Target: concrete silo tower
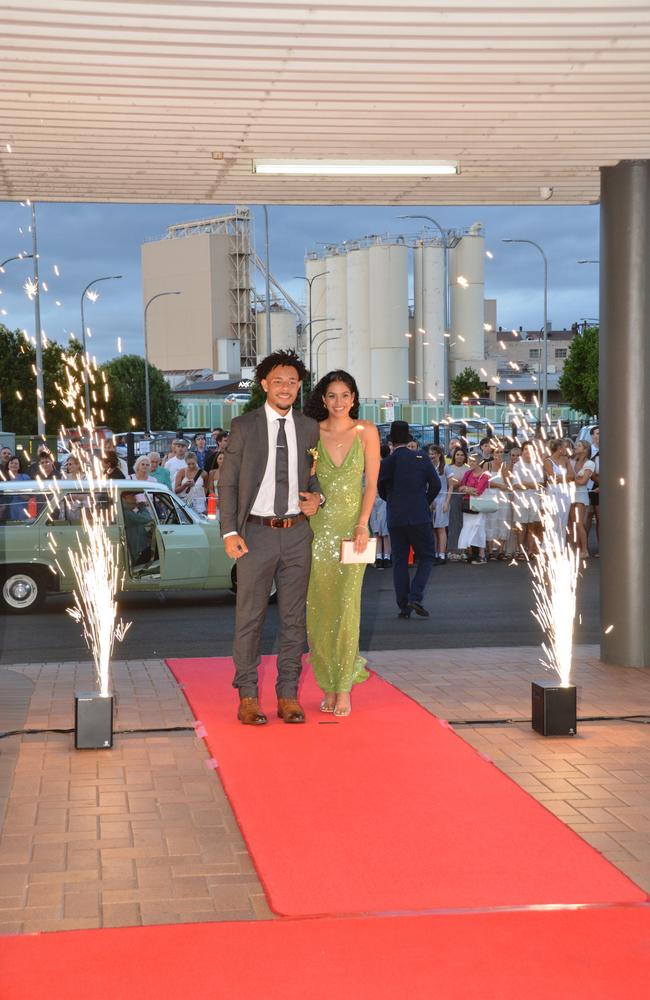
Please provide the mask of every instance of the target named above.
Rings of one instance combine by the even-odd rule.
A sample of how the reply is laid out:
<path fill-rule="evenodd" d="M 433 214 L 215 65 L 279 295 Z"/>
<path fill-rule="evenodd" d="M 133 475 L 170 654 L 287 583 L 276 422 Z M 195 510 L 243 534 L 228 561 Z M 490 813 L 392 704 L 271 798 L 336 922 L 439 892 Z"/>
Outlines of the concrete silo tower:
<path fill-rule="evenodd" d="M 347 258 L 347 331 L 348 369 L 356 380 L 361 398 L 371 398 L 371 342 L 369 284 L 369 248 L 361 246 L 348 249 Z"/>
<path fill-rule="evenodd" d="M 445 390 L 445 342 L 444 338 L 445 308 L 444 299 L 445 293 L 444 248 L 438 239 L 418 242 L 413 251 L 414 303 L 414 321 L 413 344 L 415 364 L 415 398 L 437 403 L 442 402 Z"/>
<path fill-rule="evenodd" d="M 369 295 L 371 375 L 370 382 L 370 396 L 376 399 L 391 393 L 403 400 L 408 400 L 408 340 L 406 336 L 409 328 L 408 303 L 408 249 L 405 243 L 390 243 L 378 241 L 369 247 Z"/>
<path fill-rule="evenodd" d="M 485 241 L 482 226 L 476 222 L 454 248 L 449 251 L 449 275 L 451 310 L 451 328 L 450 359 L 453 376 L 468 365 L 478 365 L 484 358 L 484 275 Z"/>

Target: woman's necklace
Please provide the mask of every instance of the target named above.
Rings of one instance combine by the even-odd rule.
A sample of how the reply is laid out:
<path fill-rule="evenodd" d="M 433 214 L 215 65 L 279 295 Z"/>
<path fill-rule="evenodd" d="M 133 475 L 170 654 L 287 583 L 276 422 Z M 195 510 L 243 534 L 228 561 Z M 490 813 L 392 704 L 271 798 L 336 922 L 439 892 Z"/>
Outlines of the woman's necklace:
<path fill-rule="evenodd" d="M 338 441 L 334 439 L 334 431 L 328 428 L 330 434 L 332 434 L 332 443 L 335 448 L 340 449 L 344 447 L 347 441 Z M 351 430 L 356 426 L 353 422 L 346 430 Z"/>

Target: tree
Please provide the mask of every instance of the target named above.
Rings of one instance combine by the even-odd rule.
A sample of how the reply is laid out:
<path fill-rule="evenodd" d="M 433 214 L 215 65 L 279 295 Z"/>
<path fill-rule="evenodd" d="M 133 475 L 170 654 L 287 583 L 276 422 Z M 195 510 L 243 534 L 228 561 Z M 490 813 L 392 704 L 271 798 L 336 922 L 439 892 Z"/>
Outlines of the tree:
<path fill-rule="evenodd" d="M 35 371 L 36 352 L 34 347 L 20 330 L 11 331 L 0 323 L 0 390 L 3 427 L 19 435 L 32 435 L 38 433 L 36 381 Z M 67 351 L 56 342 L 50 341 L 43 349 L 44 414 L 47 434 L 57 434 L 61 425 L 69 424 L 69 411 L 64 405 L 57 385 L 65 387 L 65 358 Z"/>
<path fill-rule="evenodd" d="M 244 413 L 249 412 L 263 406 L 266 399 L 266 395 L 257 381 L 253 381 L 251 385 L 251 398 L 248 403 L 244 406 L 243 411 Z"/>
<path fill-rule="evenodd" d="M 142 430 L 146 425 L 145 381 L 144 358 L 132 354 L 119 356 L 101 366 L 99 371 L 105 373 L 108 386 L 109 400 L 102 405 L 106 423 L 117 433 L 136 427 Z M 153 429 L 174 429 L 178 426 L 182 412 L 179 402 L 174 398 L 169 385 L 158 368 L 149 363 L 149 376 L 151 421 Z"/>
<path fill-rule="evenodd" d="M 569 349 L 562 374 L 559 381 L 559 388 L 566 402 L 573 408 L 587 415 L 597 415 L 599 406 L 599 328 L 594 326 L 585 328 L 583 333 L 574 338 Z"/>
<path fill-rule="evenodd" d="M 484 387 L 478 372 L 470 367 L 466 367 L 455 377 L 451 381 L 451 399 L 453 404 L 458 404 L 462 402 L 464 397 L 471 397 L 472 393 L 477 393 L 480 395 Z"/>

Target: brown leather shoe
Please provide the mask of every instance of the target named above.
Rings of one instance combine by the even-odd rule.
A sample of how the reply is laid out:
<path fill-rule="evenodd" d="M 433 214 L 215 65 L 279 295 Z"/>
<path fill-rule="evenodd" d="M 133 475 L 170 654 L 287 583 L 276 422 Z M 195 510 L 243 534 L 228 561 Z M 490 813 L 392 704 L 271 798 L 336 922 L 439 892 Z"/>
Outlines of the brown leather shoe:
<path fill-rule="evenodd" d="M 305 723 L 305 713 L 296 698 L 278 698 L 278 717 L 282 719 L 285 723 Z"/>
<path fill-rule="evenodd" d="M 252 697 L 242 697 L 240 700 L 237 717 L 242 724 L 247 725 L 263 725 L 267 723 L 267 718 L 261 710 L 257 699 Z"/>

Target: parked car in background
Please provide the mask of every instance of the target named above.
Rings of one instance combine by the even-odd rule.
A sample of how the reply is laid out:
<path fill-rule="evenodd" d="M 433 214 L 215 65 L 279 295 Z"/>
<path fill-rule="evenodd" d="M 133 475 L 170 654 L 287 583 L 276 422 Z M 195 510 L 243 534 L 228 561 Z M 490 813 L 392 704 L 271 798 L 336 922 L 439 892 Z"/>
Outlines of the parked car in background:
<path fill-rule="evenodd" d="M 250 401 L 251 397 L 251 393 L 231 393 L 224 398 L 224 402 L 229 404 L 238 403 L 246 403 Z"/>
<path fill-rule="evenodd" d="M 578 440 L 586 441 L 590 444 L 592 444 L 591 433 L 593 429 L 599 427 L 599 424 L 596 422 L 585 425 L 581 428 L 578 436 Z"/>
<path fill-rule="evenodd" d="M 162 457 L 170 451 L 172 442 L 178 437 L 177 431 L 152 431 L 150 437 L 144 432 L 122 432 L 115 435 L 114 440 L 115 449 L 120 459 L 124 461 L 124 468 L 126 472 L 127 444 L 127 433 L 133 433 L 134 453 L 135 458 L 153 451 L 158 451 Z M 188 437 L 188 444 L 191 442 Z"/>
<path fill-rule="evenodd" d="M 237 569 L 225 554 L 217 521 L 202 518 L 186 506 L 165 486 L 155 483 L 116 480 L 92 486 L 97 504 L 107 515 L 109 537 L 114 541 L 122 592 L 142 591 L 235 589 Z M 81 545 L 83 529 L 82 510 L 91 511 L 89 484 L 72 480 L 42 482 L 22 481 L 0 482 L 0 598 L 5 611 L 23 613 L 42 607 L 49 593 L 70 593 L 76 587 L 69 555 Z"/>

